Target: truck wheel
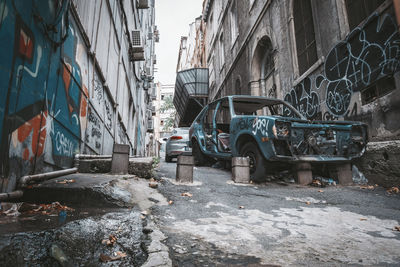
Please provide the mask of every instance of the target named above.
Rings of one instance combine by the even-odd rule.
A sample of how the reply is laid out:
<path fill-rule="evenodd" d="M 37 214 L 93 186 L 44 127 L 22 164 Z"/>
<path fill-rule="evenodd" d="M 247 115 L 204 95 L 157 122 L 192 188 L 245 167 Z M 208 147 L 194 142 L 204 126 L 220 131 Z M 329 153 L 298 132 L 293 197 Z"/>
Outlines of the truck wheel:
<path fill-rule="evenodd" d="M 250 161 L 250 179 L 256 182 L 261 182 L 265 180 L 266 169 L 265 162 L 265 161 L 258 147 L 255 143 L 251 142 L 244 144 L 241 149 L 239 154 L 243 157 L 249 157 Z"/>
<path fill-rule="evenodd" d="M 193 141 L 192 154 L 194 158 L 194 162 L 196 166 L 202 166 L 206 164 L 206 157 L 202 152 L 199 146 L 199 144 L 195 141 Z"/>

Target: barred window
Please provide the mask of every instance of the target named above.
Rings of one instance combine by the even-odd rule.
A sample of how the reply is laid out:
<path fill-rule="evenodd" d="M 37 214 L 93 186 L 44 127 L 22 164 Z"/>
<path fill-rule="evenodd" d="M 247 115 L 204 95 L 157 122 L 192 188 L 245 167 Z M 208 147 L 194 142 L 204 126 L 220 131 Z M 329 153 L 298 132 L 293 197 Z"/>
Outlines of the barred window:
<path fill-rule="evenodd" d="M 294 2 L 293 9 L 295 29 L 295 33 L 297 53 L 298 60 L 299 74 L 302 74 L 313 65 L 313 63 L 317 61 L 317 54 L 314 27 L 312 9 L 311 4 L 311 0 L 295 0 Z"/>

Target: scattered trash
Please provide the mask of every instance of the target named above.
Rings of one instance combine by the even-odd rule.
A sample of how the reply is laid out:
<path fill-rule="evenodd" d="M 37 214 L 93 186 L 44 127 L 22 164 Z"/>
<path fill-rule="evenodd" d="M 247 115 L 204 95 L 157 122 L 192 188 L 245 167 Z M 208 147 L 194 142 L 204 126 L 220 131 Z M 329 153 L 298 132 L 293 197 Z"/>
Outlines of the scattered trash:
<path fill-rule="evenodd" d="M 244 206 L 239 206 L 239 209 L 244 209 Z"/>
<path fill-rule="evenodd" d="M 394 226 L 393 231 L 399 231 L 400 233 L 400 226 Z"/>
<path fill-rule="evenodd" d="M 68 263 L 68 258 L 63 251 L 58 245 L 54 244 L 53 243 L 50 249 L 50 253 L 51 257 L 52 257 L 58 261 L 61 266 L 69 266 Z"/>
<path fill-rule="evenodd" d="M 2 203 L 2 210 L 1 208 L 0 214 L 8 216 L 19 216 L 20 214 L 19 209 L 21 205 L 21 203 Z"/>
<path fill-rule="evenodd" d="M 142 215 L 147 216 L 148 215 L 148 211 L 146 210 L 145 210 L 141 212 Z"/>
<path fill-rule="evenodd" d="M 170 205 L 172 205 L 174 203 L 171 199 L 168 203 Z"/>
<path fill-rule="evenodd" d="M 367 221 L 367 218 L 360 218 L 360 221 Z"/>
<path fill-rule="evenodd" d="M 367 184 L 368 182 L 367 178 L 364 175 L 357 167 L 358 166 L 354 165 L 352 167 L 352 174 L 353 182 L 356 184 Z"/>
<path fill-rule="evenodd" d="M 376 188 L 372 185 L 363 185 L 365 186 L 360 186 L 361 189 L 367 189 L 372 190 Z"/>
<path fill-rule="evenodd" d="M 313 182 L 309 185 L 317 187 L 325 187 L 331 185 L 336 186 L 336 182 L 331 178 L 327 178 L 318 176 L 314 176 L 316 177 L 313 177 Z"/>
<path fill-rule="evenodd" d="M 67 212 L 65 210 L 61 210 L 58 215 L 58 219 L 60 224 L 64 223 L 66 220 L 67 216 Z"/>
<path fill-rule="evenodd" d="M 116 255 L 114 256 L 109 256 L 104 254 L 100 254 L 100 261 L 105 262 L 107 262 L 119 260 L 127 256 L 127 254 L 119 251 L 118 251 L 114 253 Z"/>
<path fill-rule="evenodd" d="M 149 185 L 150 188 L 157 188 L 158 187 L 158 183 L 156 182 L 150 182 Z"/>
<path fill-rule="evenodd" d="M 392 187 L 390 188 L 386 191 L 390 194 L 398 194 L 400 191 L 398 187 Z"/>
<path fill-rule="evenodd" d="M 191 193 L 187 192 L 183 193 L 182 192 L 181 196 L 188 197 L 192 197 L 193 195 Z"/>
<path fill-rule="evenodd" d="M 75 180 L 73 179 L 65 179 L 61 181 L 57 181 L 56 183 L 63 184 L 75 183 Z"/>
<path fill-rule="evenodd" d="M 108 246 L 112 246 L 116 243 L 117 239 L 115 236 L 115 235 L 110 234 L 108 239 L 101 240 L 103 241 L 101 243 L 106 245 Z"/>

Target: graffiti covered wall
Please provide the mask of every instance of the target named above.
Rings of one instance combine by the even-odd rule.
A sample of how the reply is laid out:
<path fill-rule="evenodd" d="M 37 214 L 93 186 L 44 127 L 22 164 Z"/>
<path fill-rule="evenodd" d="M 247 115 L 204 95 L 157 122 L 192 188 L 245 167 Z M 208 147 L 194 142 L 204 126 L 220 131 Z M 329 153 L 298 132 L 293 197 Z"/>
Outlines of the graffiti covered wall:
<path fill-rule="evenodd" d="M 365 105 L 362 109 L 361 92 L 370 86 L 385 78 L 391 77 L 400 70 L 400 36 L 394 16 L 387 13 L 382 14 L 374 13 L 360 26 L 351 31 L 345 39 L 336 44 L 326 56 L 322 67 L 304 79 L 284 95 L 284 99 L 288 101 L 305 116 L 309 119 L 322 119 L 326 120 L 351 119 L 364 121 L 373 126 L 371 106 Z"/>
<path fill-rule="evenodd" d="M 24 1 L 0 0 L 0 178 L 0 191 L 9 191 L 15 189 L 18 178 L 24 175 L 49 171 L 56 169 L 72 167 L 74 155 L 78 153 L 93 154 L 111 154 L 114 141 L 117 141 L 114 132 L 123 137 L 123 142 L 132 146 L 135 142 L 135 132 L 132 125 L 116 125 L 115 118 L 119 115 L 114 103 L 120 94 L 132 100 L 122 109 L 127 110 L 123 115 L 133 121 L 135 106 L 140 105 L 135 99 L 136 87 L 131 84 L 132 89 L 117 83 L 118 79 L 111 80 L 106 91 L 106 77 L 121 77 L 125 80 L 132 76 L 128 58 L 128 49 L 122 50 L 118 44 L 127 43 L 123 30 L 123 24 L 120 11 L 123 7 L 116 1 L 76 2 L 65 0 L 60 1 L 48 0 L 38 1 L 30 0 Z M 72 8 L 73 3 L 77 10 L 91 17 L 91 21 L 84 19 L 83 26 L 90 32 L 84 32 L 77 15 Z M 88 47 L 87 42 L 92 42 L 93 48 L 105 51 L 112 49 L 113 53 L 102 53 L 96 56 Z M 111 32 L 114 37 L 113 42 L 103 41 L 97 43 L 97 37 L 108 36 Z M 120 54 L 125 62 L 125 69 L 118 68 Z M 108 68 L 108 63 L 117 67 L 113 69 Z M 117 25 L 111 31 L 110 25 Z M 146 120 L 140 118 L 136 116 L 136 120 Z M 107 27 L 107 33 L 102 32 Z M 87 41 L 89 35 L 92 39 Z"/>

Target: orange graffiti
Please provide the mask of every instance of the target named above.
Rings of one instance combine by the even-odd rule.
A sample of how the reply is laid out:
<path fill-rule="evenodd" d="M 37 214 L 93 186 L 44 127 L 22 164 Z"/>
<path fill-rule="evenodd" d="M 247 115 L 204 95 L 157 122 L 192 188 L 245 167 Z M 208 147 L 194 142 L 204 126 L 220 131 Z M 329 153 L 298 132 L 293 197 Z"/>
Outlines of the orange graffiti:
<path fill-rule="evenodd" d="M 43 113 L 36 116 L 29 121 L 25 122 L 23 125 L 18 128 L 18 141 L 22 143 L 22 142 L 26 141 L 27 137 L 32 133 L 32 140 L 31 145 L 32 151 L 32 155 L 30 155 L 29 149 L 25 149 L 22 156 L 24 160 L 28 160 L 28 159 L 32 161 L 35 155 L 40 157 L 43 153 L 46 136 L 46 129 L 41 130 L 41 126 L 45 123 L 45 119 L 47 116 L 47 111 Z"/>
<path fill-rule="evenodd" d="M 81 106 L 80 117 L 86 117 L 87 109 L 87 101 L 86 97 L 88 94 L 88 90 L 84 84 L 82 87 L 83 88 L 84 94 L 81 94 Z"/>

